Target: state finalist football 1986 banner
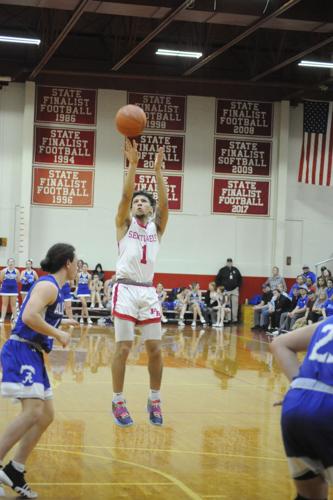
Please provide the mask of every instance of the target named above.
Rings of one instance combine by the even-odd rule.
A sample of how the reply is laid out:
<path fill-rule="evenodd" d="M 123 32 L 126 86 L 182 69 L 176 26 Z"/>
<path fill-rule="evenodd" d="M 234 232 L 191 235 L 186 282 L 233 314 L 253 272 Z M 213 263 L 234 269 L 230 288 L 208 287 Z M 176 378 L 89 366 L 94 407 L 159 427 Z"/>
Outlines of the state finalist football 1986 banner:
<path fill-rule="evenodd" d="M 267 216 L 269 215 L 269 197 L 270 181 L 265 181 L 248 179 L 230 178 L 213 178 L 213 214 L 229 214 Z"/>

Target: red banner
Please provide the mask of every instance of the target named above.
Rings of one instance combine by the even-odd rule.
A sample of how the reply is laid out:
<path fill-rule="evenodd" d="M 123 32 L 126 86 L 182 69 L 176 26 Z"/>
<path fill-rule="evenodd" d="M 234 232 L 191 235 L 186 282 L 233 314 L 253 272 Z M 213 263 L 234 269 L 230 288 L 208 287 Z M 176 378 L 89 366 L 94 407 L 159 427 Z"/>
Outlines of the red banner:
<path fill-rule="evenodd" d="M 269 197 L 270 185 L 269 181 L 258 181 L 250 179 L 230 179 L 213 178 L 213 213 L 218 213 L 242 215 L 254 215 L 269 216 Z"/>
<path fill-rule="evenodd" d="M 89 207 L 93 206 L 93 195 L 94 175 L 94 171 L 71 169 L 49 168 L 45 168 L 33 167 L 33 184 L 32 203 L 51 206 L 66 207 Z"/>
<path fill-rule="evenodd" d="M 186 101 L 186 97 L 182 96 L 136 93 L 128 92 L 128 103 L 137 105 L 143 108 L 147 116 L 147 129 L 154 129 L 166 131 L 185 131 Z"/>
<path fill-rule="evenodd" d="M 182 209 L 182 183 L 183 177 L 176 175 L 163 175 L 167 187 L 168 195 L 169 209 L 181 211 Z M 149 174 L 136 174 L 135 179 L 135 190 L 145 190 L 153 194 L 157 200 L 157 195 L 156 176 Z"/>
<path fill-rule="evenodd" d="M 245 175 L 266 176 L 270 176 L 271 156 L 271 143 L 263 141 L 256 141 L 241 139 L 223 139 L 215 138 L 215 173 Z"/>
<path fill-rule="evenodd" d="M 154 167 L 155 156 L 159 147 L 164 147 L 164 156 L 165 170 L 179 171 L 183 171 L 184 138 L 184 136 L 180 136 L 144 134 L 136 138 L 135 139 L 138 144 L 138 149 L 140 153 L 140 159 L 138 165 L 138 169 L 153 169 Z M 125 166 L 127 167 L 127 162 L 125 162 Z"/>
<path fill-rule="evenodd" d="M 272 125 L 273 107 L 272 103 L 266 102 L 238 101 L 218 99 L 216 110 L 216 133 L 221 134 L 253 136 L 259 136 L 272 137 Z"/>
<path fill-rule="evenodd" d="M 51 128 L 36 126 L 35 131 L 34 163 L 80 166 L 86 166 L 93 167 L 95 164 L 95 130 L 60 128 Z"/>
<path fill-rule="evenodd" d="M 37 86 L 36 103 L 35 122 L 55 122 L 60 124 L 96 125 L 96 90 L 89 89 L 69 88 L 65 87 Z"/>

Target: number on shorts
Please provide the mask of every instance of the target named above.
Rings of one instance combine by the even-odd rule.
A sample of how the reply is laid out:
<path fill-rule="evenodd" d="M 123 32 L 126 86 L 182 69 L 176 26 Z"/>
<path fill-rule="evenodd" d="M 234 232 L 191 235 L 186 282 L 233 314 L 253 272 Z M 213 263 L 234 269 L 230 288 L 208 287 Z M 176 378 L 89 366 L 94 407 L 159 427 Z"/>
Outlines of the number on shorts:
<path fill-rule="evenodd" d="M 333 356 L 330 352 L 318 353 L 319 349 L 333 340 L 333 325 L 327 325 L 322 328 L 323 333 L 328 332 L 326 335 L 317 342 L 315 344 L 313 348 L 309 357 L 309 360 L 313 361 L 317 361 L 321 363 L 333 363 Z"/>
<path fill-rule="evenodd" d="M 148 264 L 147 263 L 146 257 L 147 245 L 143 245 L 142 247 L 143 255 L 142 253 L 142 258 L 140 262 L 140 263 L 144 264 Z"/>

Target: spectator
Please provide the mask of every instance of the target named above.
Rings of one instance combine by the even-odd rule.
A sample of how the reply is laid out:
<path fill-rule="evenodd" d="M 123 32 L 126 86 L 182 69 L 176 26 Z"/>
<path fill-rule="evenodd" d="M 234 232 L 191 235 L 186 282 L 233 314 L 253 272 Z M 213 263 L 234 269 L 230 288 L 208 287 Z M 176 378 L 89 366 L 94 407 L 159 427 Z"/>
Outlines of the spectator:
<path fill-rule="evenodd" d="M 313 282 L 311 277 L 307 277 L 305 283 L 306 287 L 307 285 L 308 290 L 314 293 L 316 293 L 317 287 L 316 289 L 316 284 Z"/>
<path fill-rule="evenodd" d="M 325 292 L 326 294 L 326 281 L 321 275 L 317 280 L 317 294 L 321 293 L 319 292 Z"/>
<path fill-rule="evenodd" d="M 330 270 L 325 266 L 324 266 L 322 267 L 321 268 L 321 276 L 326 280 L 331 277 L 332 277 L 332 274 Z"/>
<path fill-rule="evenodd" d="M 189 302 L 189 298 L 190 290 L 189 288 L 182 288 L 184 289 L 180 289 L 180 291 L 177 295 L 177 299 L 175 301 L 175 311 L 179 313 L 179 318 L 178 325 L 181 326 L 185 326 L 184 317 L 184 315 L 188 306 Z"/>
<path fill-rule="evenodd" d="M 265 319 L 265 311 L 268 316 L 269 312 L 269 303 L 273 296 L 269 283 L 262 285 L 263 292 L 261 302 L 253 307 L 254 313 L 254 325 L 251 330 L 261 329 L 265 329 L 264 325 L 266 317 Z"/>
<path fill-rule="evenodd" d="M 220 285 L 217 289 L 217 300 L 218 304 L 217 309 L 217 318 L 216 323 L 211 326 L 216 327 L 223 327 L 224 325 L 224 320 L 226 313 L 230 308 L 229 303 L 229 296 L 228 294 L 224 292 L 224 287 Z"/>
<path fill-rule="evenodd" d="M 292 299 L 293 293 L 294 288 L 300 289 L 299 288 L 299 287 L 305 284 L 305 280 L 303 276 L 304 275 L 299 275 L 296 277 L 296 281 L 292 286 L 289 292 L 289 295 Z"/>
<path fill-rule="evenodd" d="M 97 274 L 99 278 L 103 283 L 104 281 L 104 276 L 105 274 L 100 263 L 97 263 L 93 272 L 93 274 Z"/>
<path fill-rule="evenodd" d="M 333 298 L 331 298 L 326 300 L 322 308 L 322 314 L 324 319 L 333 315 Z"/>
<path fill-rule="evenodd" d="M 206 307 L 206 322 L 211 325 L 215 324 L 217 321 L 217 309 L 218 303 L 217 298 L 216 283 L 211 281 L 208 285 L 208 289 L 206 293 L 205 292 L 204 300 Z"/>
<path fill-rule="evenodd" d="M 333 279 L 331 278 L 327 278 L 326 282 L 327 284 L 326 292 L 327 294 L 327 298 L 331 298 L 333 294 Z"/>
<path fill-rule="evenodd" d="M 326 293 L 322 291 L 316 299 L 313 305 L 311 310 L 308 315 L 308 324 L 310 324 L 318 322 L 321 317 L 323 316 L 322 311 L 322 310 L 327 299 L 327 297 Z"/>
<path fill-rule="evenodd" d="M 291 300 L 289 296 L 283 289 L 283 285 L 279 285 L 279 287 L 273 290 L 274 308 L 270 308 L 271 328 L 269 329 L 269 333 L 279 328 L 281 315 L 290 311 L 291 304 Z"/>
<path fill-rule="evenodd" d="M 104 282 L 104 287 L 103 294 L 104 292 L 103 299 L 104 305 L 107 309 L 111 309 L 112 303 L 111 305 L 112 299 L 112 292 L 114 284 L 116 279 L 115 273 L 112 277 Z"/>
<path fill-rule="evenodd" d="M 288 313 L 284 326 L 283 331 L 287 331 L 291 330 L 294 324 L 298 318 L 305 316 L 308 300 L 308 291 L 306 286 L 302 285 L 299 289 L 299 293 L 300 295 L 297 301 L 296 307 Z"/>
<path fill-rule="evenodd" d="M 189 306 L 193 313 L 193 320 L 191 326 L 195 328 L 196 324 L 197 316 L 199 315 L 201 324 L 205 324 L 206 323 L 205 319 L 202 313 L 203 305 L 202 299 L 202 295 L 200 290 L 200 286 L 198 282 L 193 282 L 190 288 L 189 299 Z"/>
<path fill-rule="evenodd" d="M 264 286 L 268 283 L 272 291 L 273 290 L 279 287 L 277 286 L 281 284 L 282 284 L 284 289 L 286 290 L 286 284 L 284 279 L 279 273 L 279 268 L 275 265 L 272 269 L 272 276 L 265 281 Z"/>
<path fill-rule="evenodd" d="M 308 291 L 308 300 L 305 315 L 299 318 L 295 321 L 293 325 L 292 330 L 295 330 L 304 326 L 308 324 L 308 319 L 310 314 L 311 314 L 316 298 L 316 294 L 312 291 Z"/>
<path fill-rule="evenodd" d="M 98 307 L 99 309 L 103 309 L 103 306 L 101 298 L 101 291 L 103 288 L 103 283 L 99 278 L 98 274 L 94 273 L 91 281 L 89 286 L 91 293 L 91 308 L 95 308 L 95 304 L 97 301 Z"/>
<path fill-rule="evenodd" d="M 163 285 L 160 283 L 158 283 L 156 287 L 156 290 L 160 307 L 161 317 L 161 321 L 162 323 L 166 323 L 169 321 L 168 320 L 164 314 L 163 311 L 163 304 L 166 300 L 167 296 L 167 292 L 164 289 Z"/>
<path fill-rule="evenodd" d="M 240 272 L 237 268 L 233 266 L 233 260 L 229 257 L 226 262 L 226 266 L 220 269 L 217 275 L 215 280 L 217 287 L 222 285 L 229 296 L 230 300 L 232 319 L 233 324 L 238 322 L 239 293 L 239 288 L 242 282 L 242 277 Z"/>
<path fill-rule="evenodd" d="M 302 269 L 303 271 L 303 275 L 305 279 L 309 277 L 310 277 L 313 283 L 315 283 L 317 278 L 315 273 L 311 271 L 308 265 L 304 265 Z"/>

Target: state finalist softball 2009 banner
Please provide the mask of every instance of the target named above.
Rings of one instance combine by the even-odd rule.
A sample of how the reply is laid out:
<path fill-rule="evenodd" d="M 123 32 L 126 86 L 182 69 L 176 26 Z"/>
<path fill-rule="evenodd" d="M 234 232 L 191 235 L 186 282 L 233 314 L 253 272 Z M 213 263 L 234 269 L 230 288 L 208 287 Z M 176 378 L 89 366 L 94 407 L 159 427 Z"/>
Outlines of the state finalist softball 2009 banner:
<path fill-rule="evenodd" d="M 324 186 L 333 186 L 333 133 L 332 118 L 333 102 L 305 101 L 304 106 L 303 139 L 299 166 L 298 181 L 303 183 Z"/>

